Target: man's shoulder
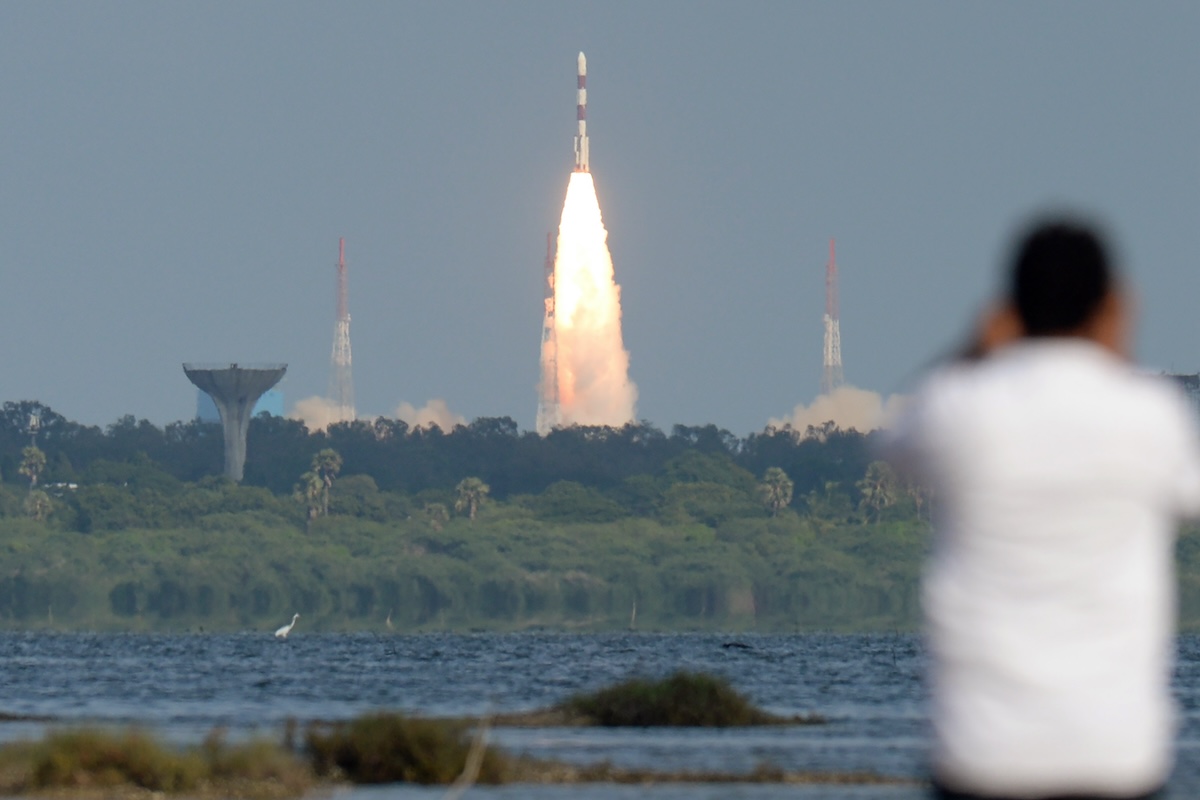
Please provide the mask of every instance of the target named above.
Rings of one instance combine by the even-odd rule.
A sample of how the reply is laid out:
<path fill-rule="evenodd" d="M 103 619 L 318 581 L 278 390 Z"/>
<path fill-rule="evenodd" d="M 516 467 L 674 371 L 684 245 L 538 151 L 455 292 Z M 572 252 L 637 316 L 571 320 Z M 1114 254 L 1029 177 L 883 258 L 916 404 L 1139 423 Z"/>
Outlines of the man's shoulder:
<path fill-rule="evenodd" d="M 1191 406 L 1182 388 L 1167 376 L 1144 369 L 1131 364 L 1119 363 L 1110 367 L 1109 374 L 1102 377 L 1111 387 L 1111 393 L 1107 394 L 1105 399 L 1115 399 L 1124 396 L 1131 402 L 1148 408 L 1157 407 L 1157 413 L 1163 413 L 1191 422 L 1193 417 Z"/>
<path fill-rule="evenodd" d="M 1164 423 L 1168 422 L 1187 431 L 1190 436 L 1195 436 L 1197 427 L 1200 422 L 1194 406 L 1189 400 L 1183 388 L 1166 376 L 1142 372 L 1134 376 L 1140 392 L 1146 397 L 1145 404 L 1155 403 L 1161 410 L 1157 412 Z"/>
<path fill-rule="evenodd" d="M 1048 401 L 1052 397 L 1067 397 L 1093 409 L 1110 408 L 1115 414 L 1126 408 L 1140 409 L 1143 414 L 1164 414 L 1174 422 L 1182 413 L 1186 418 L 1190 405 L 1180 387 L 1164 376 L 1146 371 L 1097 348 L 1077 347 L 1015 346 L 985 359 L 954 362 L 940 366 L 925 377 L 913 398 L 915 404 L 932 413 L 956 413 L 973 410 L 982 411 L 995 404 L 1015 408 Z"/>

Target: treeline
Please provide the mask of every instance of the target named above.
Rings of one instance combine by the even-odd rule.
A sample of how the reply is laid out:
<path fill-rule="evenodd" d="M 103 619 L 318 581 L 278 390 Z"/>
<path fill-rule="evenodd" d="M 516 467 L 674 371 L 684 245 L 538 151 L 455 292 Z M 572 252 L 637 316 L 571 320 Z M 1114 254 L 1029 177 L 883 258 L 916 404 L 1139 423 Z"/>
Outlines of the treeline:
<path fill-rule="evenodd" d="M 925 533 L 916 525 L 891 523 L 823 528 L 787 510 L 776 517 L 728 520 L 713 527 L 635 518 L 606 523 L 546 524 L 518 505 L 487 504 L 474 522 L 459 516 L 439 526 L 420 517 L 389 525 L 332 515 L 318 519 L 307 533 L 258 511 L 211 514 L 190 527 L 89 534 L 50 529 L 26 519 L 0 519 L 0 624 L 10 627 L 110 630 L 270 630 L 301 613 L 297 633 L 326 630 L 392 631 L 514 629 L 762 630 L 769 631 L 911 629 L 917 621 L 916 576 Z"/>
<path fill-rule="evenodd" d="M 489 485 L 492 499 L 541 494 L 556 484 L 561 506 L 577 500 L 583 516 L 646 515 L 674 484 L 712 483 L 750 488 L 771 467 L 783 470 L 794 485 L 790 506 L 803 512 L 812 494 L 823 495 L 829 486 L 841 487 L 853 507 L 860 500 L 855 487 L 874 458 L 872 436 L 825 426 L 800 433 L 787 429 L 770 429 L 741 438 L 714 426 L 675 426 L 669 435 L 645 422 L 617 428 L 575 427 L 557 430 L 544 437 L 521 431 L 511 418 L 482 418 L 444 433 L 440 428 L 410 428 L 403 421 L 382 419 L 334 425 L 327 431 L 309 432 L 300 421 L 262 415 L 251 421 L 243 486 L 262 487 L 278 497 L 290 495 L 318 452 L 332 448 L 341 458 L 341 476 L 368 476 L 379 491 L 389 495 L 389 511 L 374 510 L 374 516 L 406 514 L 410 503 L 444 502 L 462 479 L 475 476 Z M 221 426 L 197 421 L 171 423 L 164 428 L 127 416 L 103 429 L 71 422 L 42 404 L 7 401 L 0 409 L 0 479 L 13 486 L 29 483 L 20 472 L 24 450 L 33 443 L 45 457 L 39 480 L 42 486 L 79 485 L 78 528 L 120 527 L 106 509 L 126 506 L 112 492 L 83 492 L 84 487 L 127 487 L 136 495 L 177 493 L 187 484 L 203 484 L 223 471 Z M 163 517 L 169 510 L 161 507 L 142 522 L 157 526 L 178 517 Z M 30 419 L 36 419 L 36 433 L 30 432 Z"/>
<path fill-rule="evenodd" d="M 802 432 L 769 429 L 741 439 L 713 426 L 673 428 L 669 435 L 644 423 L 620 428 L 570 428 L 542 437 L 520 431 L 510 419 L 482 419 L 447 432 L 386 421 L 341 425 L 313 434 L 294 421 L 261 417 L 252 422 L 245 482 L 239 486 L 223 478 L 220 427 L 191 422 L 159 427 L 127 417 L 104 429 L 74 424 L 37 403 L 5 403 L 0 418 L 0 626 L 112 630 L 271 630 L 299 612 L 302 630 L 451 630 L 527 628 L 750 629 L 767 631 L 912 629 L 918 624 L 917 579 L 928 536 L 931 499 L 920 487 L 904 484 L 874 454 L 873 436 L 826 426 Z M 1184 622 L 1200 622 L 1200 534 L 1190 533 L 1181 543 Z"/>
<path fill-rule="evenodd" d="M 770 629 L 909 627 L 915 622 L 916 570 L 926 536 L 921 491 L 904 485 L 873 457 L 871 436 L 826 426 L 804 432 L 771 429 L 741 439 L 714 426 L 675 426 L 669 435 L 647 424 L 558 430 L 545 437 L 520 431 L 511 419 L 481 419 L 446 432 L 386 420 L 346 424 L 313 434 L 296 421 L 261 416 L 252 423 L 244 481 L 240 486 L 223 479 L 220 426 L 185 421 L 162 428 L 126 417 L 104 429 L 79 425 L 36 403 L 5 403 L 0 418 L 0 624 L 112 628 L 229 628 L 268 626 L 299 611 L 310 628 L 391 627 L 395 629 L 550 626 L 739 627 Z"/>
<path fill-rule="evenodd" d="M 548 629 L 571 630 L 752 630 L 766 632 L 913 630 L 919 625 L 918 577 L 928 538 L 926 524 L 911 518 L 834 522 L 784 509 L 776 515 L 735 516 L 709 524 L 629 517 L 606 523 L 547 522 L 523 504 L 487 502 L 472 521 L 464 514 L 443 521 L 425 514 L 387 523 L 334 513 L 317 518 L 308 530 L 296 520 L 285 522 L 269 507 L 254 507 L 264 490 L 224 484 L 220 490 L 240 512 L 213 511 L 185 526 L 78 533 L 18 517 L 0 518 L 0 626 L 27 629 L 218 631 L 256 629 L 267 633 L 300 612 L 299 633 L 336 630 L 394 631 Z M 1200 532 L 1193 529 L 1181 539 L 1182 615 L 1186 628 L 1200 628 Z"/>

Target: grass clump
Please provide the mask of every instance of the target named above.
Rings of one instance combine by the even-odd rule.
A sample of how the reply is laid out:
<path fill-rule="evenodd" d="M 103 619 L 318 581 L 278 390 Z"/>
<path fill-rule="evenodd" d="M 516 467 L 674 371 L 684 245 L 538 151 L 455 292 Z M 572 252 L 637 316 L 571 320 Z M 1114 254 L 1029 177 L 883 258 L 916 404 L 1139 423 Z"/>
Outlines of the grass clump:
<path fill-rule="evenodd" d="M 731 686 L 727 680 L 703 673 L 679 671 L 661 680 L 635 678 L 595 692 L 573 696 L 557 707 L 567 716 L 584 718 L 593 724 L 603 726 L 653 727 L 660 726 L 723 727 L 793 724 L 821 721 L 816 718 L 780 717 L 757 708 Z"/>
<path fill-rule="evenodd" d="M 316 781 L 313 770 L 289 751 L 273 742 L 259 739 L 233 745 L 226 744 L 222 730 L 214 730 L 204 741 L 199 750 L 206 767 L 206 783 L 222 796 L 266 798 L 297 797 L 309 791 Z"/>
<path fill-rule="evenodd" d="M 262 741 L 229 746 L 217 730 L 198 747 L 180 751 L 157 744 L 139 731 L 116 733 L 89 729 L 49 734 L 42 742 L 17 742 L 0 746 L 0 797 L 30 793 L 90 800 L 138 800 L 172 794 L 199 800 L 246 798 L 270 800 L 299 797 L 312 790 L 317 775 L 329 782 L 343 780 L 361 784 L 395 782 L 452 785 L 450 797 L 474 784 L 522 783 L 567 785 L 598 782 L 628 784 L 685 783 L 872 784 L 910 782 L 866 773 L 825 773 L 789 772 L 765 763 L 748 773 L 623 768 L 607 763 L 584 765 L 512 755 L 485 745 L 482 734 L 470 740 L 471 726 L 465 722 L 404 717 L 394 713 L 374 713 L 347 722 L 310 724 L 305 733 L 305 755 L 311 765 L 302 762 L 287 749 Z"/>
<path fill-rule="evenodd" d="M 196 753 L 179 753 L 163 747 L 141 732 L 132 730 L 117 734 L 90 729 L 50 733 L 44 741 L 32 749 L 26 788 L 33 790 L 60 788 L 93 788 L 102 789 L 131 786 L 157 792 L 174 793 L 193 791 L 199 786 L 206 773 L 203 761 Z"/>
<path fill-rule="evenodd" d="M 396 713 L 374 713 L 343 723 L 310 727 L 306 733 L 305 750 L 318 776 L 342 777 L 354 783 L 365 784 L 404 782 L 423 784 L 450 784 L 463 773 L 472 747 L 468 725 L 461 721 L 408 718 Z M 497 748 L 485 747 L 475 781 L 484 784 L 506 783 L 513 778 L 514 763 Z"/>
<path fill-rule="evenodd" d="M 160 744 L 139 730 L 117 732 L 95 729 L 50 732 L 41 742 L 18 742 L 0 747 L 0 794 L 66 791 L 79 796 L 119 796 L 131 790 L 202 797 L 271 798 L 294 797 L 304 794 L 313 784 L 311 769 L 281 748 L 263 741 L 228 747 L 216 732 L 199 747 L 180 751 Z"/>

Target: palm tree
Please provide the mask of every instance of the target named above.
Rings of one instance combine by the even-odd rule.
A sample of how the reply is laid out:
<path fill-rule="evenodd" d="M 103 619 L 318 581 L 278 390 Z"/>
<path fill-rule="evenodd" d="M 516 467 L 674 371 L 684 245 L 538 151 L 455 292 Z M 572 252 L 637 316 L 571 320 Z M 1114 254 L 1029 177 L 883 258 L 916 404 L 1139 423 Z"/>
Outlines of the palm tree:
<path fill-rule="evenodd" d="M 306 530 L 311 530 L 311 526 L 316 517 L 322 513 L 322 498 L 325 491 L 325 485 L 320 475 L 314 471 L 308 471 L 300 476 L 300 480 L 294 490 L 294 497 L 306 507 Z"/>
<path fill-rule="evenodd" d="M 874 521 L 879 521 L 883 509 L 895 503 L 898 480 L 891 466 L 882 460 L 869 463 L 863 478 L 855 483 L 861 494 L 860 509 L 866 511 L 869 519 L 873 514 Z"/>
<path fill-rule="evenodd" d="M 337 475 L 340 471 L 343 461 L 341 455 L 329 447 L 320 451 L 313 457 L 312 470 L 320 479 L 322 487 L 321 498 L 321 513 L 327 515 L 329 502 L 329 492 Z"/>
<path fill-rule="evenodd" d="M 36 488 L 40 474 L 44 471 L 46 464 L 46 457 L 43 451 L 31 444 L 22 450 L 22 460 L 18 470 L 20 474 L 29 478 L 31 491 Z"/>
<path fill-rule="evenodd" d="M 469 520 L 474 520 L 478 509 L 486 499 L 490 491 L 490 487 L 480 479 L 476 477 L 469 477 L 464 479 L 457 485 L 456 490 L 458 495 L 455 504 L 455 510 L 460 513 L 467 510 Z"/>
<path fill-rule="evenodd" d="M 441 503 L 429 503 L 424 506 L 423 510 L 431 525 L 435 531 L 441 531 L 444 525 L 449 519 L 449 514 L 445 505 Z"/>
<path fill-rule="evenodd" d="M 929 518 L 927 513 L 924 517 L 922 512 L 926 505 L 932 502 L 932 490 L 925 487 L 910 478 L 908 478 L 901 482 L 901 490 L 912 500 L 918 520 Z"/>
<path fill-rule="evenodd" d="M 790 504 L 793 496 L 794 483 L 781 468 L 772 467 L 767 469 L 759 486 L 759 494 L 764 504 L 774 518 L 780 510 Z"/>
<path fill-rule="evenodd" d="M 36 521 L 40 522 L 45 520 L 51 513 L 53 509 L 52 502 L 49 496 L 46 492 L 39 489 L 31 489 L 26 498 L 24 506 L 26 513 Z"/>
<path fill-rule="evenodd" d="M 840 483 L 835 481 L 826 481 L 821 488 L 809 492 L 805 498 L 810 517 L 822 529 L 836 526 L 841 523 L 852 521 L 856 513 L 851 499 L 842 488 Z"/>

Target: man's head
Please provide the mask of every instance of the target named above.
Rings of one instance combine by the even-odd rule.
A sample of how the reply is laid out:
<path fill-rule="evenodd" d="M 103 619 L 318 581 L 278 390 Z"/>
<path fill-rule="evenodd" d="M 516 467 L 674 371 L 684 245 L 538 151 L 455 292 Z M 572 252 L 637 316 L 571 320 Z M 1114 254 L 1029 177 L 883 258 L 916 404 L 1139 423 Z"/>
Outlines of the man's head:
<path fill-rule="evenodd" d="M 1028 337 L 1079 336 L 1094 338 L 1091 327 L 1116 299 L 1116 280 L 1105 245 L 1098 234 L 1088 226 L 1069 220 L 1053 220 L 1035 225 L 1018 243 L 1012 267 L 1008 300 L 1019 321 L 1024 335 Z"/>
<path fill-rule="evenodd" d="M 1058 218 L 1041 222 L 1033 226 L 1017 241 L 1006 294 L 1002 302 L 986 311 L 979 320 L 972 340 L 958 355 L 964 359 L 978 359 L 1021 338 L 1067 337 L 1088 339 L 1123 357 L 1129 357 L 1130 307 L 1104 242 L 1094 228 L 1069 219 Z"/>

